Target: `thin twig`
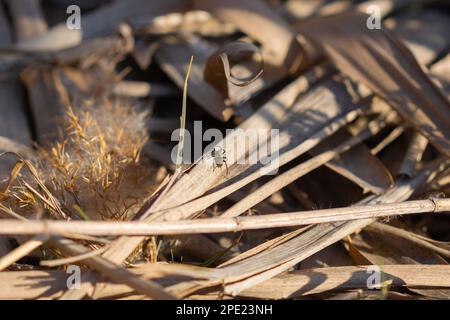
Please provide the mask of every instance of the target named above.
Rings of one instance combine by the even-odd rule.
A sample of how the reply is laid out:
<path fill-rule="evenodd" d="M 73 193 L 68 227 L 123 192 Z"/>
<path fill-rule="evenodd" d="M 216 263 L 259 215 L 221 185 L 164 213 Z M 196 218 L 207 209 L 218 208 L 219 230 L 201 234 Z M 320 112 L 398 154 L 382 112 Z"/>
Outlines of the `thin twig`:
<path fill-rule="evenodd" d="M 82 254 L 75 256 L 58 259 L 40 261 L 40 265 L 42 266 L 49 267 L 55 267 L 68 264 L 73 264 L 87 259 L 93 257 L 97 256 L 103 253 L 108 247 L 106 245 L 105 247 Z"/>

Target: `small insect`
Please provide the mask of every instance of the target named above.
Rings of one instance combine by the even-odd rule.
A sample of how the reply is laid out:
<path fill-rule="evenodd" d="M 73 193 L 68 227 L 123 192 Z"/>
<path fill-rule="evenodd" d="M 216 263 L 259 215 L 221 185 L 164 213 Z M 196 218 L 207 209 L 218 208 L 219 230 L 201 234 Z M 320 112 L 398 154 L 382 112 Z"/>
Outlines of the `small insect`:
<path fill-rule="evenodd" d="M 227 158 L 226 152 L 221 146 L 217 146 L 212 150 L 211 151 L 210 156 L 214 159 L 213 164 L 213 172 L 217 167 L 220 168 L 224 165 L 225 165 L 226 169 L 226 175 L 228 175 L 228 171 Z"/>

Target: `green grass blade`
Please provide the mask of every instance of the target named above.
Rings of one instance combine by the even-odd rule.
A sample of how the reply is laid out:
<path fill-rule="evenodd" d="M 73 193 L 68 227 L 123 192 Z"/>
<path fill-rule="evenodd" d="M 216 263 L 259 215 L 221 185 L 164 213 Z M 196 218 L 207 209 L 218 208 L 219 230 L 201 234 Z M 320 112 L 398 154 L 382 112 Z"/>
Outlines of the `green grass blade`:
<path fill-rule="evenodd" d="M 181 170 L 183 160 L 184 138 L 185 127 L 186 119 L 187 97 L 188 80 L 190 74 L 193 61 L 193 56 L 191 56 L 184 84 L 183 92 L 182 109 L 182 114 L 180 118 L 180 132 L 176 164 L 176 170 Z"/>

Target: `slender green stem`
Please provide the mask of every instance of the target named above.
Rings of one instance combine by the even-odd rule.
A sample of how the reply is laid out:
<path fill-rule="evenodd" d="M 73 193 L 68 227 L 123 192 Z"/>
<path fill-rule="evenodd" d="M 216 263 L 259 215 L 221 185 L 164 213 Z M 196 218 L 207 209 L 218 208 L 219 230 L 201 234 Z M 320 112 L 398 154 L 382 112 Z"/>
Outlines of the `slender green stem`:
<path fill-rule="evenodd" d="M 193 61 L 193 56 L 191 56 L 184 84 L 183 93 L 182 110 L 182 114 L 180 118 L 180 132 L 178 148 L 176 164 L 176 170 L 181 170 L 183 160 L 184 138 L 186 118 L 187 98 L 188 79 L 190 74 Z"/>

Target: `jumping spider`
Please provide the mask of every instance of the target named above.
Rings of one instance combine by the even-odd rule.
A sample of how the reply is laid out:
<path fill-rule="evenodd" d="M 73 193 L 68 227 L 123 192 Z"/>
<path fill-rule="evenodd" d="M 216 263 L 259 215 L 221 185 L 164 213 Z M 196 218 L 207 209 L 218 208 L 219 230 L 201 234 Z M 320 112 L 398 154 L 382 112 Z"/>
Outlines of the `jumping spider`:
<path fill-rule="evenodd" d="M 213 164 L 213 173 L 216 167 L 221 168 L 224 164 L 226 168 L 226 175 L 228 175 L 228 171 L 227 158 L 226 151 L 220 146 L 216 146 L 212 151 L 211 149 L 210 157 L 214 159 Z"/>

